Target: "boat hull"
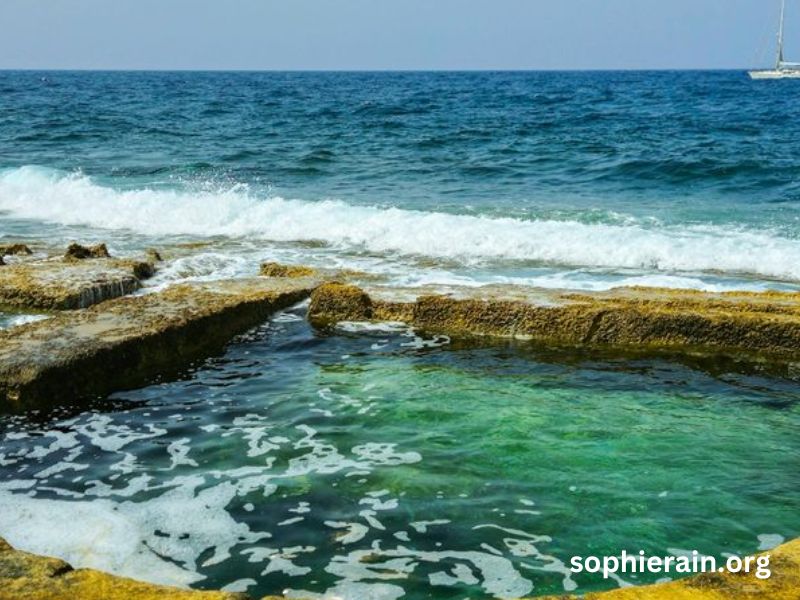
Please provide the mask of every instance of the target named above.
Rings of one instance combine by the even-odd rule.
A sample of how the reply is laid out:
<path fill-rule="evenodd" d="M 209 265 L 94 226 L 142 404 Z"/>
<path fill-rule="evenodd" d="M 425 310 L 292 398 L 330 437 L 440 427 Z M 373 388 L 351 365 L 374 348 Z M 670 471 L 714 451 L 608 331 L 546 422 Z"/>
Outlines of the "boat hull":
<path fill-rule="evenodd" d="M 800 70 L 756 70 L 754 71 L 749 71 L 750 78 L 754 80 L 789 79 L 800 79 Z"/>

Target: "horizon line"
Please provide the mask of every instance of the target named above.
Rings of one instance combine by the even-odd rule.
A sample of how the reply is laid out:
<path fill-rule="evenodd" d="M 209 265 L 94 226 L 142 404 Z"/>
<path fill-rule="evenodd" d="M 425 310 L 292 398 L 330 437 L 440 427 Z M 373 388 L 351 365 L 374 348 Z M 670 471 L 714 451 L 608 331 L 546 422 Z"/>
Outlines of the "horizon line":
<path fill-rule="evenodd" d="M 765 67 L 690 67 L 616 68 L 369 68 L 365 69 L 351 68 L 335 68 L 331 69 L 309 68 L 286 69 L 282 68 L 251 69 L 247 68 L 106 68 L 68 67 L 0 67 L 0 72 L 86 72 L 179 73 L 183 72 L 190 73 L 549 73 L 632 72 L 732 72 L 747 71 Z"/>

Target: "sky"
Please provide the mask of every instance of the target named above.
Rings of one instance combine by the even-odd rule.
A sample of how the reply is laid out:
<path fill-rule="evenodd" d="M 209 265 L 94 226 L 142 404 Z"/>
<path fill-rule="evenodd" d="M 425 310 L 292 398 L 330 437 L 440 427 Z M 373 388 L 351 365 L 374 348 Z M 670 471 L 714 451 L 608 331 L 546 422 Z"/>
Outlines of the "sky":
<path fill-rule="evenodd" d="M 582 69 L 650 69 L 737 68 L 769 65 L 773 60 L 780 0 L 0 0 L 0 69 L 194 69 L 297 70 Z M 789 0 L 787 60 L 800 60 L 800 0 Z"/>

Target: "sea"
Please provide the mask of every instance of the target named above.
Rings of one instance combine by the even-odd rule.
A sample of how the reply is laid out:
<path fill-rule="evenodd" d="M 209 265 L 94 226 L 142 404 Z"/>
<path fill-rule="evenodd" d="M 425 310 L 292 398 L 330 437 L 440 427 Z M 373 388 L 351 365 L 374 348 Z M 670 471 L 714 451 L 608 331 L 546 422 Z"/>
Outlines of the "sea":
<path fill-rule="evenodd" d="M 44 413 L 0 416 L 0 536 L 20 548 L 111 572 L 166 584 L 308 598 L 355 600 L 515 598 L 594 591 L 663 580 L 671 576 L 571 574 L 570 557 L 641 551 L 655 556 L 751 554 L 800 535 L 800 414 L 796 382 L 688 360 L 561 350 L 508 341 L 479 344 L 416 331 L 401 324 L 347 324 L 326 333 L 310 327 L 300 304 L 232 342 L 222 354 L 190 366 L 179 379 Z M 26 240 L 39 249 L 103 241 L 117 257 L 160 247 L 168 257 L 148 288 L 188 281 L 254 276 L 265 260 L 358 270 L 391 287 L 525 285 L 575 291 L 647 286 L 723 291 L 800 290 L 800 81 L 752 81 L 742 72 L 83 72 L 0 71 L 0 244 Z M 16 327 L 37 316 L 4 313 L 0 327 Z"/>

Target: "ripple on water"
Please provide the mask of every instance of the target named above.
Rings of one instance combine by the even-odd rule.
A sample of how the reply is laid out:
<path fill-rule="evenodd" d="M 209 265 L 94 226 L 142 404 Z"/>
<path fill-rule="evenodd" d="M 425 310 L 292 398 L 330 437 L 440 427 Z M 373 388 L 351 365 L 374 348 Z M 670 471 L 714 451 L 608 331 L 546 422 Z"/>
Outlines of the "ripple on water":
<path fill-rule="evenodd" d="M 291 597 L 420 598 L 430 595 L 511 598 L 537 593 L 592 590 L 610 583 L 571 574 L 566 566 L 572 554 L 644 549 L 661 554 L 671 548 L 695 548 L 709 554 L 754 552 L 798 534 L 794 519 L 800 500 L 790 474 L 770 458 L 778 451 L 791 462 L 798 454 L 796 402 L 771 402 L 793 392 L 780 382 L 731 377 L 725 382 L 678 365 L 644 361 L 624 365 L 584 359 L 555 363 L 513 344 L 484 349 L 454 348 L 444 339 L 427 337 L 399 325 L 344 325 L 342 335 L 326 336 L 311 331 L 299 311 L 288 311 L 231 346 L 225 356 L 212 359 L 185 380 L 118 395 L 118 411 L 88 412 L 50 421 L 8 416 L 0 420 L 0 534 L 27 551 L 59 556 L 75 564 L 164 583 L 245 590 L 257 596 L 287 590 Z M 782 501 L 770 502 L 769 488 Z"/>

